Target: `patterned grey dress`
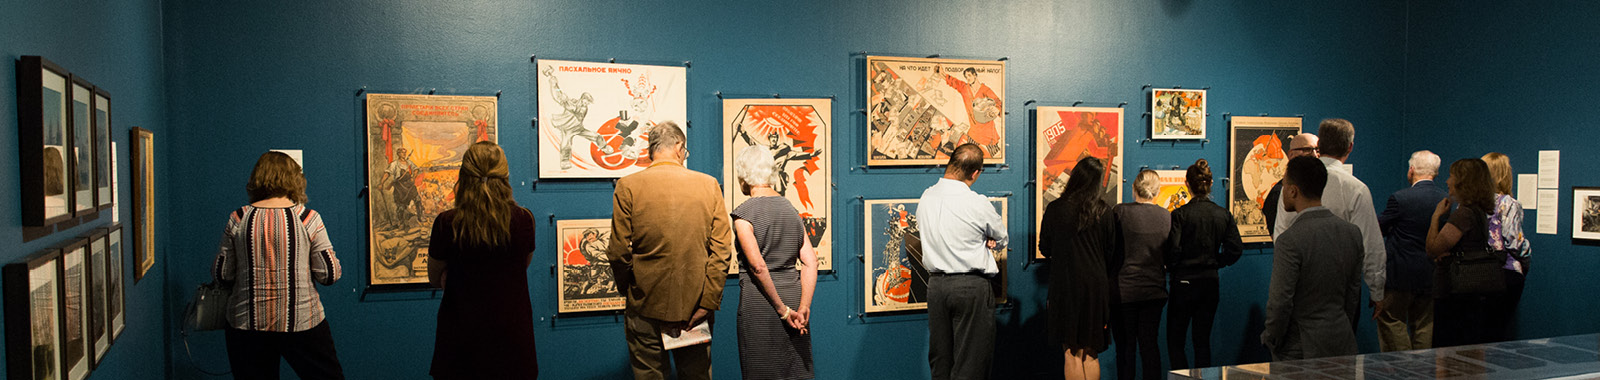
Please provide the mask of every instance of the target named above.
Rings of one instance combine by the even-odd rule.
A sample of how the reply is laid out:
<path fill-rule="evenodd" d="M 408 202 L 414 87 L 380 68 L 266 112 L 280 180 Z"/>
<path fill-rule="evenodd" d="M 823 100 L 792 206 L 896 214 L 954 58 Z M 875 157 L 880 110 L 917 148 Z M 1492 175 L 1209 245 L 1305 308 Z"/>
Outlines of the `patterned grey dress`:
<path fill-rule="evenodd" d="M 751 279 L 747 261 L 740 246 L 740 301 L 737 320 L 738 340 L 742 379 L 814 379 L 810 336 L 788 327 L 772 307 L 770 302 Z M 803 223 L 796 210 L 787 199 L 777 196 L 749 198 L 732 212 L 733 219 L 751 222 L 757 243 L 778 293 L 784 304 L 798 310 L 802 291 L 796 263 L 806 235 Z"/>

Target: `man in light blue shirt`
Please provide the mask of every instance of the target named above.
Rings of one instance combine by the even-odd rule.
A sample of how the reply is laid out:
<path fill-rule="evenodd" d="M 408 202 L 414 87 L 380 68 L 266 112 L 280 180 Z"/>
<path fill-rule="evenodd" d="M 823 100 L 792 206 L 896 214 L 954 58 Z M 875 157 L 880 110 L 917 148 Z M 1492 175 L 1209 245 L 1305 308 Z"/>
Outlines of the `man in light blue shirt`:
<path fill-rule="evenodd" d="M 988 198 L 969 189 L 982 172 L 983 151 L 978 145 L 969 143 L 958 147 L 952 153 L 943 178 L 922 193 L 916 214 L 918 219 L 925 265 L 931 275 L 927 290 L 930 336 L 929 359 L 933 379 L 989 379 L 995 339 L 994 296 L 989 281 L 1000 271 L 990 249 L 1003 249 L 1008 240 L 1005 223 Z"/>

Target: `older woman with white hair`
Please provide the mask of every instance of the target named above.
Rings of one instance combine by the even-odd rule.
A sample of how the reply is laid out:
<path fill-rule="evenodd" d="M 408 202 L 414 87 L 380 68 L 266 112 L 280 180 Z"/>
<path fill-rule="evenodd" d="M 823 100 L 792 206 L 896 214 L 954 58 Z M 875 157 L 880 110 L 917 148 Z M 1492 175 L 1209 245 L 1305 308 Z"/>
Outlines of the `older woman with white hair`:
<path fill-rule="evenodd" d="M 1140 171 L 1134 182 L 1133 191 L 1136 202 L 1119 204 L 1111 210 L 1117 230 L 1111 255 L 1107 260 L 1111 288 L 1112 312 L 1111 327 L 1116 342 L 1118 379 L 1135 379 L 1135 368 L 1141 368 L 1144 379 L 1158 379 L 1162 376 L 1160 352 L 1157 341 L 1159 325 L 1168 294 L 1164 277 L 1164 255 L 1169 247 L 1168 239 L 1171 228 L 1171 215 L 1164 207 L 1156 205 L 1154 200 L 1159 192 L 1160 181 L 1156 172 L 1146 169 Z M 1136 351 L 1143 365 L 1135 367 Z"/>
<path fill-rule="evenodd" d="M 772 188 L 776 176 L 772 151 L 760 146 L 751 146 L 741 150 L 736 158 L 734 171 L 743 193 L 751 197 L 732 211 L 736 247 L 740 256 L 740 300 L 737 323 L 742 379 L 814 379 L 809 330 L 809 312 L 817 277 L 817 259 L 799 214 L 790 201 Z"/>

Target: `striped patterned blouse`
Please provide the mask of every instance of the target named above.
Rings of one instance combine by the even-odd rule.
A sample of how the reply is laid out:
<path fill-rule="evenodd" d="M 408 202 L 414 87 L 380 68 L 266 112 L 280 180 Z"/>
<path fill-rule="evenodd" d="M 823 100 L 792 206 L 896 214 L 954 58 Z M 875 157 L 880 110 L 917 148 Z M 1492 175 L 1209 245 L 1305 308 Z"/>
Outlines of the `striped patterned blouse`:
<path fill-rule="evenodd" d="M 260 208 L 248 205 L 231 213 L 212 270 L 214 278 L 220 282 L 232 284 L 230 323 L 233 329 L 280 332 L 297 332 L 307 330 L 322 323 L 325 317 L 319 295 L 313 286 L 313 281 L 329 286 L 341 277 L 341 269 L 319 214 L 301 205 L 284 208 Z"/>

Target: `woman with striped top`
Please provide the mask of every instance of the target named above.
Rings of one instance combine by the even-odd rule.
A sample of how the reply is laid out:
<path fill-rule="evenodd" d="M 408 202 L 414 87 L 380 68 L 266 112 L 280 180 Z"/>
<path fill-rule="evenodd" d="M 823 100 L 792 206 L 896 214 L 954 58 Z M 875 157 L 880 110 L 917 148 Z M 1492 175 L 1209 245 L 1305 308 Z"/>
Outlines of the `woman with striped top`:
<path fill-rule="evenodd" d="M 224 332 L 232 374 L 238 379 L 279 379 L 279 357 L 283 358 L 302 379 L 344 379 L 319 295 L 312 283 L 331 285 L 341 277 L 341 269 L 319 214 L 304 206 L 306 182 L 299 165 L 285 153 L 268 152 L 258 159 L 246 187 L 251 203 L 231 213 L 212 270 L 215 280 L 231 286 L 229 328 Z"/>
<path fill-rule="evenodd" d="M 736 246 L 741 256 L 740 293 L 737 327 L 742 379 L 814 379 L 809 330 L 809 312 L 817 277 L 817 259 L 798 212 L 789 201 L 771 186 L 776 175 L 772 162 L 773 153 L 760 145 L 743 149 L 736 158 L 735 171 L 744 194 L 751 197 L 732 211 Z M 800 269 L 794 267 L 798 258 Z"/>

